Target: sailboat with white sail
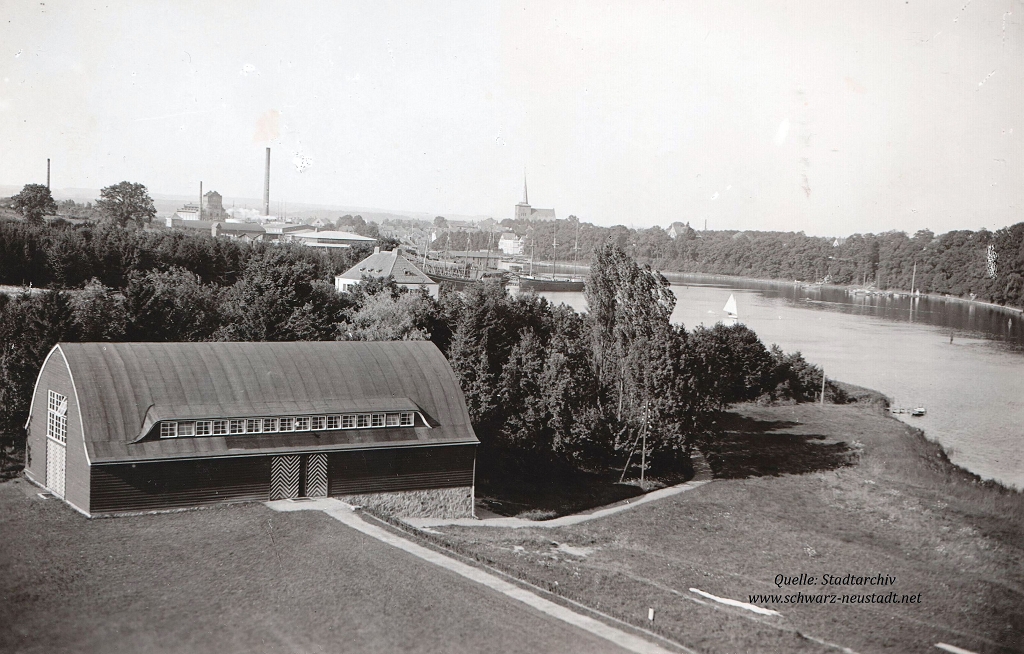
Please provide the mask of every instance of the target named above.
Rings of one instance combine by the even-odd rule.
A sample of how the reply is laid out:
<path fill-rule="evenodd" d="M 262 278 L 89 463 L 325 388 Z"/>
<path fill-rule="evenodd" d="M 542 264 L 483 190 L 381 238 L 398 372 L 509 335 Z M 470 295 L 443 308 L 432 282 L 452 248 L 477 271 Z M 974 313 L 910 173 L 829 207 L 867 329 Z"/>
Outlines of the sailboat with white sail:
<path fill-rule="evenodd" d="M 723 310 L 727 315 L 726 319 L 723 322 L 728 326 L 739 324 L 737 304 L 734 295 L 731 293 Z"/>

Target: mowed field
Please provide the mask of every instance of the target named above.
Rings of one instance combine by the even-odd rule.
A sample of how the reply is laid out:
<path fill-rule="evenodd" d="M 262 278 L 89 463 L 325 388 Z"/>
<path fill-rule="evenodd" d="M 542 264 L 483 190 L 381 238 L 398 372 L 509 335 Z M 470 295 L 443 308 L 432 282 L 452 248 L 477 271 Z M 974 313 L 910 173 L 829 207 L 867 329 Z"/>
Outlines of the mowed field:
<path fill-rule="evenodd" d="M 976 652 L 1024 652 L 1024 499 L 1020 494 L 982 486 L 948 463 L 938 447 L 879 410 L 861 406 L 760 407 L 746 404 L 733 411 L 717 452 L 708 456 L 718 479 L 696 489 L 599 520 L 562 528 L 435 527 L 429 538 L 586 604 L 637 623 L 646 622 L 649 608 L 655 608 L 654 630 L 700 652 L 837 652 L 937 652 L 935 645 L 942 642 Z M 781 613 L 767 616 L 714 602 L 691 589 L 748 603 L 754 594 L 838 594 L 836 604 L 789 604 L 762 600 L 755 603 Z M 775 575 L 843 575 L 894 575 L 892 586 L 775 586 Z M 842 604 L 842 594 L 920 594 L 920 604 Z"/>
<path fill-rule="evenodd" d="M 88 520 L 57 500 L 39 500 L 36 487 L 23 480 L 0 483 L 0 652 L 457 652 L 620 651 L 608 642 L 543 615 L 501 595 L 359 533 L 319 512 L 276 513 L 259 503 L 169 514 Z"/>

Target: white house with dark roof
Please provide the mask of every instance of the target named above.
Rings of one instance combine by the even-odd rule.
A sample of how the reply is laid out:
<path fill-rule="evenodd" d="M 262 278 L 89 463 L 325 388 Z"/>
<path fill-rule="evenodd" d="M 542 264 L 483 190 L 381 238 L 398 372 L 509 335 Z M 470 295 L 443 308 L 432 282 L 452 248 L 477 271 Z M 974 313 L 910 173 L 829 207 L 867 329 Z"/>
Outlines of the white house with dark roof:
<path fill-rule="evenodd" d="M 381 251 L 379 247 L 375 247 L 374 253 L 351 268 L 335 277 L 335 285 L 338 292 L 349 292 L 366 277 L 377 278 L 393 277 L 398 285 L 413 290 L 425 288 L 432 297 L 438 297 L 439 284 L 428 276 L 411 261 L 404 256 L 400 249 Z"/>

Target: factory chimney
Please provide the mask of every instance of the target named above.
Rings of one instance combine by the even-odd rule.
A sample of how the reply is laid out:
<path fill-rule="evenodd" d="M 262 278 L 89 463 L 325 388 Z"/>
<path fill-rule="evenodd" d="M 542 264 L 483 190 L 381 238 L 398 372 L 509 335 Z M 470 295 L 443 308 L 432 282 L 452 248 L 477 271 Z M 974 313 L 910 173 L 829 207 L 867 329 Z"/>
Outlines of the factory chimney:
<path fill-rule="evenodd" d="M 47 184 L 46 182 L 47 189 L 50 189 L 50 160 L 51 159 L 47 158 Z"/>
<path fill-rule="evenodd" d="M 198 219 L 202 221 L 203 215 L 203 183 L 204 182 L 200 181 L 199 194 L 199 200 Z"/>
<path fill-rule="evenodd" d="M 265 177 L 264 182 L 264 216 L 269 216 L 270 200 L 270 189 L 269 191 L 270 183 L 270 147 L 266 147 Z"/>

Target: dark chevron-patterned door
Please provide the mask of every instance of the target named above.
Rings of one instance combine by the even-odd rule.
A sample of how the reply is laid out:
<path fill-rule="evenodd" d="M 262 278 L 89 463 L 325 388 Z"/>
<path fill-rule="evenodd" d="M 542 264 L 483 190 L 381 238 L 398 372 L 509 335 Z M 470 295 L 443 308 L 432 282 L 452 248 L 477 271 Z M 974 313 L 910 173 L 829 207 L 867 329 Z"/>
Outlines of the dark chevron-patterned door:
<path fill-rule="evenodd" d="M 300 486 L 301 457 L 297 455 L 274 456 L 271 461 L 271 475 L 270 500 L 295 498 L 299 496 Z"/>
<path fill-rule="evenodd" d="M 309 454 L 306 461 L 305 490 L 305 497 L 326 497 L 328 493 L 327 466 L 327 455 L 324 453 Z"/>

